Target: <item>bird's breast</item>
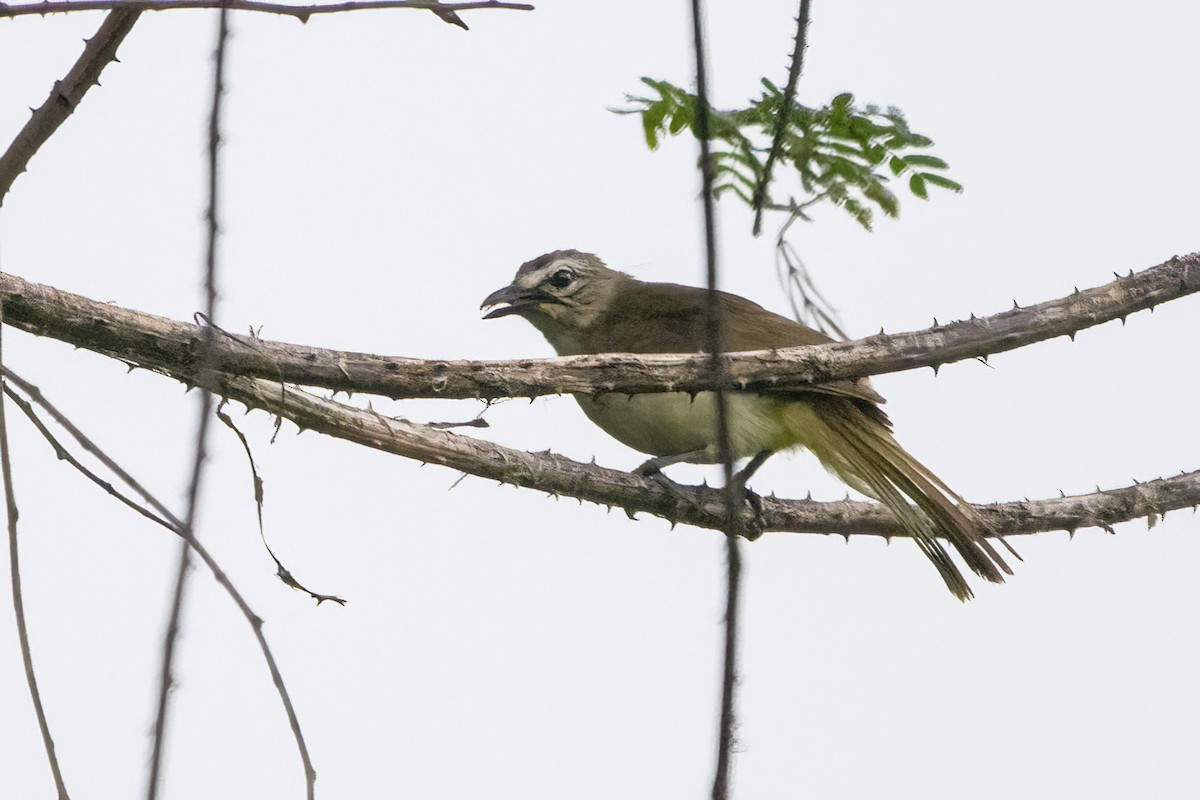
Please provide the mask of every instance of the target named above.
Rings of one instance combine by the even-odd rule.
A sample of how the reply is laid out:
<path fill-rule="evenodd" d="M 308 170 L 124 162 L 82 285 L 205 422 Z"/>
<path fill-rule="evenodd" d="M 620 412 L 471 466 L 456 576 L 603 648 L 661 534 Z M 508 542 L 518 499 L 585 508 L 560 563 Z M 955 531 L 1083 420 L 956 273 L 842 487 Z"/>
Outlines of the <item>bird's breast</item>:
<path fill-rule="evenodd" d="M 695 461 L 703 463 L 714 463 L 719 460 L 716 441 L 716 406 L 714 393 L 704 392 L 694 395 L 677 392 L 629 395 L 605 394 L 597 397 L 581 394 L 575 396 L 585 414 L 604 431 L 633 449 L 655 456 L 667 456 L 704 451 Z M 752 394 L 732 393 L 728 395 L 731 440 L 735 459 L 745 458 L 765 450 L 778 450 L 797 443 L 785 419 L 784 404 L 779 401 Z"/>

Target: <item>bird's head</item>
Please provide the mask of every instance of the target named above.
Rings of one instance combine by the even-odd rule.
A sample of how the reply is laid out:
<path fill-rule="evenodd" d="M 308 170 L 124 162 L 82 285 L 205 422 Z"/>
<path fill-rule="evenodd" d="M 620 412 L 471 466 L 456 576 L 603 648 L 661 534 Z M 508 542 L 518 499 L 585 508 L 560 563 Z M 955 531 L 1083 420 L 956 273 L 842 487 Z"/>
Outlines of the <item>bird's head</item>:
<path fill-rule="evenodd" d="M 608 268 L 598 256 L 573 250 L 561 250 L 545 254 L 522 264 L 511 283 L 488 296 L 481 305 L 481 309 L 498 306 L 485 315 L 484 320 L 515 314 L 524 317 L 537 327 L 557 349 L 562 350 L 558 339 L 588 327 L 607 311 L 610 301 L 621 282 L 631 280 L 630 276 Z"/>

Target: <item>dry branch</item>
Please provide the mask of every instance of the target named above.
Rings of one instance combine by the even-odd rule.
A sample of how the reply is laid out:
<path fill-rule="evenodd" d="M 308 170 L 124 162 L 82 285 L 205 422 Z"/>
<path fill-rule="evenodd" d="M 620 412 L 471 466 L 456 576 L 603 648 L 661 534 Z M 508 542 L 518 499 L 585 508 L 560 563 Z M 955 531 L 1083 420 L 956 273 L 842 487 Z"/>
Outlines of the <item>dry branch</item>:
<path fill-rule="evenodd" d="M 109 62 L 116 60 L 116 51 L 139 17 L 141 11 L 129 9 L 118 9 L 108 14 L 96 34 L 87 42 L 83 53 L 66 76 L 55 83 L 47 100 L 37 109 L 0 158 L 0 206 L 17 177 L 25 171 L 29 162 L 43 144 L 58 128 L 74 110 L 91 87 L 97 85 L 100 74 Z M 11 16 L 12 7 L 0 4 L 0 17 Z"/>
<path fill-rule="evenodd" d="M 215 368 L 223 372 L 337 390 L 403 398 L 489 398 L 581 392 L 631 392 L 698 391 L 712 386 L 704 356 L 608 354 L 508 361 L 450 361 L 381 356 L 274 342 L 223 332 L 216 340 Z M 733 387 L 757 391 L 781 391 L 834 380 L 926 367 L 998 353 L 1098 325 L 1200 290 L 1200 254 L 1183 255 L 1101 286 L 1026 308 L 1016 308 L 991 316 L 936 326 L 917 332 L 873 336 L 854 341 L 741 354 L 729 358 Z M 6 321 L 28 332 L 56 339 L 149 369 L 190 369 L 204 335 L 204 328 L 100 302 L 0 273 L 0 300 L 4 301 Z"/>
<path fill-rule="evenodd" d="M 524 452 L 435 428 L 386 418 L 374 413 L 316 397 L 272 381 L 221 372 L 215 391 L 250 406 L 279 414 L 303 427 L 404 457 L 437 464 L 485 478 L 654 515 L 700 527 L 720 529 L 724 515 L 720 492 L 699 487 L 680 487 L 691 501 L 682 503 L 659 484 L 628 473 L 574 461 L 554 454 Z M 0 299 L 4 304 L 6 321 L 35 334 L 50 335 L 129 362 L 147 366 L 186 383 L 198 382 L 193 348 L 201 335 L 198 327 L 111 306 L 4 275 L 0 277 Z M 1154 516 L 1200 503 L 1200 471 L 1181 476 L 1084 496 L 979 506 L 995 533 L 1004 535 L 1111 525 L 1137 518 Z M 887 513 L 873 503 L 844 501 L 830 503 L 762 498 L 762 519 L 742 521 L 769 531 L 904 536 Z M 233 351 L 255 353 L 258 346 L 286 351 L 286 346 L 221 335 L 223 359 Z M 298 353 L 327 354 L 336 365 L 336 352 L 297 348 Z"/>
<path fill-rule="evenodd" d="M 219 374 L 210 390 L 251 407 L 279 415 L 302 427 L 371 448 L 502 482 L 635 512 L 646 512 L 671 521 L 720 531 L 726 521 L 723 491 L 701 486 L 677 486 L 669 491 L 662 483 L 630 473 L 580 462 L 550 452 L 530 453 L 320 398 L 296 388 L 260 379 Z M 1169 478 L 1087 495 L 976 506 L 994 536 L 1096 527 L 1111 529 L 1112 525 L 1146 516 L 1153 521 L 1170 511 L 1200 505 L 1200 470 Z M 850 500 L 829 502 L 762 497 L 760 516 L 747 506 L 739 510 L 739 523 L 747 535 L 763 531 L 893 537 L 907 535 L 886 510 L 874 503 Z M 189 384 L 198 378 L 184 371 L 165 371 L 169 376 Z"/>
<path fill-rule="evenodd" d="M 720 530 L 724 506 L 719 492 L 685 486 L 686 503 L 653 481 L 550 454 L 532 454 L 324 400 L 259 376 L 343 390 L 416 397 L 487 397 L 560 391 L 697 389 L 706 388 L 704 357 L 607 355 L 510 362 L 452 362 L 383 357 L 268 342 L 222 332 L 217 338 L 216 391 L 224 396 L 285 417 L 304 427 L 385 451 L 487 478 Z M 858 341 L 731 357 L 731 370 L 751 388 L 802 386 L 807 382 L 923 366 L 1012 348 L 1104 322 L 1200 290 L 1200 252 L 1065 298 L 980 319 L 936 327 L 925 332 L 873 337 Z M 197 356 L 204 328 L 101 303 L 0 273 L 0 297 L 8 323 L 35 334 L 49 336 L 193 384 L 202 383 Z M 1006 534 L 1109 525 L 1141 517 L 1153 517 L 1200 502 L 1200 472 L 1087 496 L 980 507 L 996 533 Z M 871 503 L 820 503 L 763 499 L 761 519 L 744 510 L 739 522 L 747 529 L 817 533 L 903 535 L 886 512 Z"/>
<path fill-rule="evenodd" d="M 434 0 L 368 0 L 328 4 L 296 5 L 248 0 L 63 0 L 63 2 L 50 2 L 8 5 L 0 2 L 0 18 L 84 11 L 113 10 L 140 12 L 185 9 L 215 9 L 223 7 L 235 11 L 251 11 L 290 16 L 306 23 L 311 16 L 364 10 L 403 9 L 431 10 L 443 17 L 462 11 L 489 9 L 520 10 L 526 11 L 535 9 L 531 4 L 480 0 L 473 2 L 439 3 Z"/>

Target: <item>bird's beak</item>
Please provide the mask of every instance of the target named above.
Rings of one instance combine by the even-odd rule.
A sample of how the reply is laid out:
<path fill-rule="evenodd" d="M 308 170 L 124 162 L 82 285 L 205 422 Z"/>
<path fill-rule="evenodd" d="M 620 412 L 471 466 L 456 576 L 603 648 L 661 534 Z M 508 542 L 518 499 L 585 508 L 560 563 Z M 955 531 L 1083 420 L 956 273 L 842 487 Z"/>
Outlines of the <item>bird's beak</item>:
<path fill-rule="evenodd" d="M 496 291 L 489 295 L 483 302 L 479 308 L 484 309 L 505 303 L 509 305 L 495 309 L 484 315 L 483 319 L 492 319 L 514 314 L 520 314 L 527 308 L 550 302 L 556 303 L 562 302 L 541 290 L 523 290 L 510 285 Z"/>

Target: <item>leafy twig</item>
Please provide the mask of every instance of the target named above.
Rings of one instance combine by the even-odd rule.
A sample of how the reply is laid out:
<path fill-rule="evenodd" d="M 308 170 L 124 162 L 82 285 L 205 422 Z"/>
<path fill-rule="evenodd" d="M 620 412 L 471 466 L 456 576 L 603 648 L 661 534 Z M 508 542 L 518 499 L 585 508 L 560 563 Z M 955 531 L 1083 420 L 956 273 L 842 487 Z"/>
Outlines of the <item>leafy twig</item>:
<path fill-rule="evenodd" d="M 962 186 L 938 172 L 949 166 L 938 157 L 912 151 L 931 147 L 932 139 L 912 131 L 899 108 L 882 109 L 872 104 L 857 106 L 851 93 L 838 94 L 826 106 L 810 107 L 789 101 L 786 92 L 763 78 L 764 93 L 747 107 L 710 113 L 708 135 L 718 146 L 711 155 L 718 180 L 713 191 L 718 197 L 730 192 L 754 209 L 757 195 L 762 190 L 762 207 L 785 209 L 807 206 L 814 201 L 836 203 L 864 227 L 870 230 L 876 209 L 893 218 L 899 211 L 899 198 L 887 187 L 892 178 L 909 175 L 908 189 L 918 197 L 927 198 L 929 185 L 960 192 Z M 643 78 L 643 82 L 657 93 L 657 98 L 627 96 L 636 107 L 618 113 L 640 113 L 647 144 L 654 150 L 665 135 L 674 136 L 689 128 L 695 133 L 699 98 L 667 81 Z M 763 156 L 774 150 L 755 142 L 782 137 L 777 159 L 791 169 L 791 177 L 799 183 L 805 197 L 784 202 L 771 196 Z"/>

